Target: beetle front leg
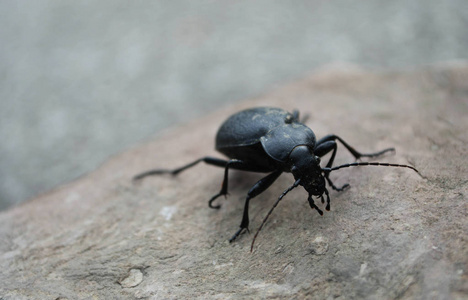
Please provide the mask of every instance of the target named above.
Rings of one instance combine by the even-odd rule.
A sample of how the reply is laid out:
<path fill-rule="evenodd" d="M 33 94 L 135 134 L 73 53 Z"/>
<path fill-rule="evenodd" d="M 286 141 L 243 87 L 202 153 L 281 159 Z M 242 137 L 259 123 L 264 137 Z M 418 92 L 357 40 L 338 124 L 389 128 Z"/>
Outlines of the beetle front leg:
<path fill-rule="evenodd" d="M 319 144 L 315 147 L 314 152 L 317 155 L 321 157 L 327 154 L 331 151 L 333 151 L 329 160 L 326 166 L 328 169 L 332 166 L 334 159 L 336 155 L 337 147 L 337 145 L 335 141 L 331 140 L 332 141 L 324 141 Z M 329 173 L 326 173 L 324 176 L 328 183 L 334 190 L 338 191 L 342 191 L 348 188 L 349 184 L 345 184 L 341 187 L 339 188 L 335 186 L 329 177 Z"/>
<path fill-rule="evenodd" d="M 322 145 L 323 144 L 332 141 L 336 143 L 335 141 L 337 140 L 341 142 L 346 148 L 355 158 L 357 160 L 362 157 L 376 157 L 382 155 L 387 152 L 393 152 L 396 150 L 392 147 L 393 148 L 388 148 L 378 152 L 372 153 L 361 153 L 356 150 L 351 146 L 344 141 L 343 139 L 338 136 L 332 134 L 324 137 L 318 141 L 317 141 L 316 145 L 316 149 Z M 330 150 L 325 153 L 325 154 L 329 152 Z M 321 156 L 323 155 L 318 155 Z"/>
<path fill-rule="evenodd" d="M 360 159 L 362 157 L 376 157 L 381 155 L 387 152 L 395 151 L 395 148 L 388 148 L 378 152 L 372 153 L 361 153 L 357 151 L 343 140 L 339 137 L 335 135 L 328 135 L 317 141 L 314 151 L 314 153 L 320 157 L 324 156 L 331 151 L 333 151 L 331 156 L 326 166 L 327 168 L 331 168 L 333 164 L 335 157 L 337 149 L 337 145 L 336 140 L 340 141 L 350 153 L 354 156 L 356 160 Z M 332 188 L 337 191 L 342 191 L 350 186 L 346 184 L 340 188 L 336 187 L 330 179 L 328 172 L 325 176 L 327 181 Z"/>
<path fill-rule="evenodd" d="M 230 243 L 234 241 L 241 233 L 244 229 L 248 231 L 249 221 L 249 216 L 248 212 L 249 208 L 249 202 L 250 200 L 263 192 L 281 175 L 282 171 L 276 171 L 272 173 L 261 179 L 256 183 L 254 185 L 249 191 L 246 198 L 244 208 L 242 220 L 240 226 L 240 228 L 229 240 Z"/>

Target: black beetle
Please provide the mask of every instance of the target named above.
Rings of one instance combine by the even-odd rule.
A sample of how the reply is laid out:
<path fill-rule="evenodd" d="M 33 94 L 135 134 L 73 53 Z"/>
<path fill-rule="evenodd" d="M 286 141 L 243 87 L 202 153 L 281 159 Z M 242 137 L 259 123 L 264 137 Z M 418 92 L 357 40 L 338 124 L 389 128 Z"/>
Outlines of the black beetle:
<path fill-rule="evenodd" d="M 376 157 L 395 149 L 389 148 L 375 153 L 361 154 L 336 135 L 328 135 L 317 141 L 314 132 L 299 121 L 299 112 L 295 110 L 292 114 L 280 108 L 260 107 L 241 111 L 231 116 L 221 125 L 216 137 L 216 149 L 231 159 L 226 160 L 210 157 L 204 157 L 182 167 L 172 170 L 159 169 L 151 170 L 135 176 L 133 180 L 138 180 L 150 175 L 169 173 L 175 175 L 193 166 L 202 161 L 209 164 L 225 168 L 224 177 L 221 190 L 209 200 L 209 207 L 219 209 L 220 205 L 213 205 L 213 201 L 221 195 L 227 195 L 228 189 L 228 172 L 230 168 L 244 171 L 270 173 L 254 184 L 247 194 L 240 229 L 231 237 L 230 242 L 234 241 L 243 230 L 248 230 L 249 222 L 249 201 L 266 190 L 283 172 L 291 172 L 295 179 L 294 184 L 285 190 L 268 213 L 254 236 L 251 247 L 251 251 L 258 233 L 275 207 L 288 192 L 301 184 L 308 193 L 309 206 L 323 216 L 323 212 L 315 204 L 312 196 L 319 197 L 324 204 L 324 193 L 327 199 L 326 210 L 330 210 L 330 200 L 329 193 L 326 187 L 326 181 L 335 191 L 342 191 L 350 186 L 346 184 L 341 187 L 336 187 L 329 177 L 330 172 L 345 167 L 369 165 L 380 166 L 405 167 L 418 172 L 414 167 L 406 165 L 372 162 L 358 162 L 332 167 L 337 149 L 337 140 L 343 144 L 357 160 L 363 157 Z M 320 158 L 332 151 L 330 158 L 324 169 L 320 165 Z"/>

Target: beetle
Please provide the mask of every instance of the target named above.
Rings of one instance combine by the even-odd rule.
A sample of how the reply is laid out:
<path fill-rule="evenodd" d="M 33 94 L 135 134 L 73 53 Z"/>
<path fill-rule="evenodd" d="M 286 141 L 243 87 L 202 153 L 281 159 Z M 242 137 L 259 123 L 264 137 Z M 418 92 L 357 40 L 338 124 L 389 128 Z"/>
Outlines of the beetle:
<path fill-rule="evenodd" d="M 249 204 L 250 200 L 265 191 L 284 172 L 291 173 L 296 181 L 281 194 L 262 222 L 252 241 L 251 248 L 252 252 L 255 239 L 273 210 L 287 193 L 300 185 L 307 191 L 309 206 L 323 216 L 323 211 L 314 203 L 313 195 L 325 203 L 324 194 L 326 198 L 326 210 L 330 211 L 330 201 L 329 192 L 326 187 L 326 182 L 333 190 L 342 191 L 348 188 L 350 184 L 345 184 L 340 187 L 335 186 L 329 176 L 331 172 L 345 167 L 362 166 L 379 166 L 402 167 L 408 168 L 418 172 L 414 167 L 407 165 L 373 162 L 356 162 L 332 167 L 337 150 L 337 141 L 341 143 L 357 160 L 363 157 L 376 157 L 388 152 L 395 151 L 392 147 L 373 153 L 361 153 L 357 151 L 341 138 L 333 134 L 324 137 L 317 141 L 314 132 L 299 120 L 299 111 L 295 110 L 291 113 L 279 108 L 269 107 L 258 107 L 241 111 L 229 117 L 220 127 L 216 136 L 216 150 L 227 156 L 230 160 L 225 160 L 208 156 L 203 157 L 176 169 L 158 169 L 145 172 L 135 176 L 133 180 L 139 180 L 150 175 L 169 174 L 175 175 L 203 161 L 208 164 L 224 168 L 224 177 L 220 191 L 209 200 L 208 204 L 210 208 L 217 209 L 221 207 L 212 203 L 220 196 L 228 194 L 228 178 L 229 170 L 233 169 L 252 172 L 269 173 L 254 184 L 247 194 L 240 227 L 228 241 L 233 242 L 244 230 L 248 231 L 249 223 Z M 320 167 L 321 157 L 331 152 L 331 155 L 325 167 Z"/>

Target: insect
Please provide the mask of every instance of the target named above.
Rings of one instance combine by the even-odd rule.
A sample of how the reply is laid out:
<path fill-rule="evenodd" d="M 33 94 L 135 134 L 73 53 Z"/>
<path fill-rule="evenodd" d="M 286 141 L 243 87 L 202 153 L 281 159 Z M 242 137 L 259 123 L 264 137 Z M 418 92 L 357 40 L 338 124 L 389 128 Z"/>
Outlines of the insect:
<path fill-rule="evenodd" d="M 309 206 L 323 216 L 323 211 L 314 203 L 313 195 L 325 203 L 324 194 L 326 198 L 326 210 L 330 210 L 330 201 L 329 192 L 326 187 L 326 182 L 333 190 L 342 191 L 348 188 L 350 184 L 345 184 L 340 187 L 335 186 L 330 178 L 330 172 L 343 168 L 358 166 L 379 166 L 402 167 L 408 168 L 418 172 L 414 167 L 407 165 L 373 162 L 356 162 L 333 167 L 338 141 L 358 160 L 363 157 L 375 157 L 394 150 L 394 148 L 388 148 L 378 152 L 365 154 L 357 151 L 337 135 L 328 135 L 317 141 L 314 132 L 299 120 L 299 113 L 296 109 L 292 114 L 280 108 L 266 107 L 259 107 L 241 111 L 229 117 L 220 127 L 216 136 L 216 150 L 227 156 L 230 160 L 225 160 L 207 156 L 196 160 L 179 168 L 170 170 L 164 169 L 151 170 L 135 176 L 133 180 L 139 180 L 150 175 L 169 174 L 175 175 L 203 161 L 208 164 L 224 168 L 224 177 L 220 191 L 210 199 L 208 203 L 210 208 L 217 209 L 221 206 L 212 204 L 217 198 L 228 193 L 228 180 L 229 170 L 233 169 L 252 172 L 269 173 L 254 184 L 248 192 L 245 201 L 242 219 L 239 228 L 228 241 L 232 242 L 244 231 L 248 231 L 249 223 L 249 206 L 250 200 L 265 191 L 284 172 L 292 173 L 295 182 L 282 193 L 263 220 L 252 241 L 251 252 L 257 236 L 274 209 L 286 194 L 300 185 L 307 191 Z M 320 166 L 320 158 L 331 152 L 331 155 L 325 167 Z"/>

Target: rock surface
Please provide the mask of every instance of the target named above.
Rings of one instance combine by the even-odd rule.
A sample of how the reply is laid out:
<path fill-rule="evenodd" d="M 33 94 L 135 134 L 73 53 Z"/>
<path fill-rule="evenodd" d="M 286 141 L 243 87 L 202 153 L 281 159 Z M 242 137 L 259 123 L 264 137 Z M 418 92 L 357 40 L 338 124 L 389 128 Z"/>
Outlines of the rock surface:
<path fill-rule="evenodd" d="M 155 140 L 114 157 L 91 174 L 0 214 L 0 299 L 72 299 L 223 298 L 402 299 L 466 299 L 468 295 L 468 179 L 468 65 L 458 64 L 396 73 L 373 74 L 360 71 L 324 70 L 267 94 L 170 130 Z M 137 173 L 154 167 L 173 168 L 207 155 L 220 156 L 212 149 L 217 127 L 227 116 L 241 109 L 260 105 L 276 106 L 291 110 L 295 108 L 311 116 L 307 122 L 319 138 L 333 132 L 364 153 L 392 146 L 397 149 L 396 154 L 382 157 L 380 161 L 415 165 L 420 174 L 407 169 L 376 167 L 347 168 L 331 174 L 337 185 L 349 182 L 352 188 L 344 192 L 331 191 L 332 207 L 322 218 L 309 208 L 303 188 L 293 189 L 278 206 L 257 238 L 253 253 L 249 252 L 253 234 L 280 193 L 294 181 L 290 174 L 283 174 L 270 189 L 251 201 L 251 234 L 243 234 L 233 245 L 227 242 L 240 223 L 245 193 L 261 175 L 232 172 L 228 200 L 220 199 L 221 210 L 208 209 L 206 200 L 219 191 L 223 170 L 202 164 L 175 177 L 168 176 L 150 177 L 135 185 L 130 179 Z M 352 156 L 340 145 L 336 163 L 353 162 Z"/>

